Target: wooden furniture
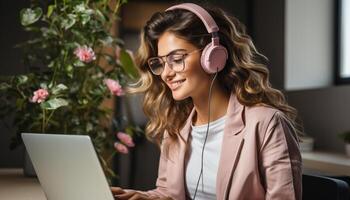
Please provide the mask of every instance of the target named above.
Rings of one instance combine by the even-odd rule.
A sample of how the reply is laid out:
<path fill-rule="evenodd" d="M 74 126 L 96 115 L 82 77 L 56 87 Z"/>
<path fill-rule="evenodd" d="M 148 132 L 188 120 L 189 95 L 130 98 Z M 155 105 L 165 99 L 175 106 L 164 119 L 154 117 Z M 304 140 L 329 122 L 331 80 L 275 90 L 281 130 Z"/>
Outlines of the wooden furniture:
<path fill-rule="evenodd" d="M 341 154 L 326 152 L 317 151 L 313 151 L 311 152 L 302 152 L 303 166 L 305 171 L 311 171 L 316 172 L 323 175 L 329 175 L 333 176 L 340 175 L 345 175 L 350 176 L 350 158 L 345 155 Z"/>
<path fill-rule="evenodd" d="M 4 168 L 0 170 L 0 199 L 13 200 L 47 200 L 44 192 L 37 178 L 33 177 L 25 177 L 23 174 L 23 170 L 18 168 L 10 169 Z M 302 152 L 303 164 L 304 171 L 311 171 L 316 172 L 320 174 L 327 175 L 345 175 L 350 176 L 350 158 L 344 155 L 325 152 L 319 152 Z"/>
<path fill-rule="evenodd" d="M 43 191 L 37 178 L 31 177 L 25 177 L 23 174 L 23 170 L 18 168 L 10 169 L 2 168 L 4 169 L 0 169 L 0 199 L 9 200 L 47 200 Z"/>

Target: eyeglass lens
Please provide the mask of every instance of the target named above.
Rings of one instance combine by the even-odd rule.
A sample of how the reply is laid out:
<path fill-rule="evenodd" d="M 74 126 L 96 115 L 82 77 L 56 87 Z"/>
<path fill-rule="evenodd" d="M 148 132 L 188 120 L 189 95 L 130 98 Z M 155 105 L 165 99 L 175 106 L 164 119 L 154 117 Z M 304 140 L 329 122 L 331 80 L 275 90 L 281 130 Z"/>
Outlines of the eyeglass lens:
<path fill-rule="evenodd" d="M 159 75 L 163 72 L 165 65 L 167 63 L 170 68 L 176 72 L 179 72 L 183 70 L 184 68 L 184 59 L 186 54 L 171 54 L 165 57 L 166 61 L 165 63 L 164 61 L 161 57 L 159 57 L 151 58 L 148 62 L 149 66 L 151 70 L 154 74 Z"/>

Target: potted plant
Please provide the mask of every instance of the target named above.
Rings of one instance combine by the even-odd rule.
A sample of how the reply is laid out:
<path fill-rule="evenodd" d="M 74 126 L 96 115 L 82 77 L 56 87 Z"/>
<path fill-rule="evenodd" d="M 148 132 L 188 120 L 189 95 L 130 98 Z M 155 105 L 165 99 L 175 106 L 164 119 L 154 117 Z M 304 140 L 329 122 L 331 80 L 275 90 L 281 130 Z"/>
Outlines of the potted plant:
<path fill-rule="evenodd" d="M 349 156 L 350 158 L 350 131 L 345 131 L 347 132 L 344 132 L 340 134 L 339 135 L 340 138 L 344 140 L 343 141 L 345 142 L 345 148 L 347 156 Z"/>
<path fill-rule="evenodd" d="M 123 46 L 123 41 L 113 35 L 112 27 L 116 20 L 120 20 L 117 15 L 120 6 L 127 2 L 123 0 L 84 0 L 69 0 L 39 1 L 31 1 L 31 6 L 20 11 L 21 23 L 30 36 L 29 40 L 16 46 L 24 51 L 23 63 L 28 73 L 0 78 L 0 119 L 10 115 L 14 115 L 13 124 L 16 128 L 16 133 L 12 139 L 11 148 L 15 148 L 22 143 L 21 133 L 25 132 L 77 134 L 87 134 L 91 137 L 103 168 L 108 178 L 114 177 L 114 173 L 110 168 L 111 155 L 105 151 L 114 147 L 122 152 L 127 152 L 122 143 L 131 146 L 133 145 L 128 137 L 136 129 L 132 126 L 122 127 L 113 125 L 112 121 L 121 121 L 121 119 L 113 119 L 113 100 L 108 102 L 110 106 L 106 106 L 106 98 L 124 95 L 123 87 L 131 80 L 138 76 L 132 56 Z M 123 142 L 115 145 L 114 141 L 117 136 Z"/>

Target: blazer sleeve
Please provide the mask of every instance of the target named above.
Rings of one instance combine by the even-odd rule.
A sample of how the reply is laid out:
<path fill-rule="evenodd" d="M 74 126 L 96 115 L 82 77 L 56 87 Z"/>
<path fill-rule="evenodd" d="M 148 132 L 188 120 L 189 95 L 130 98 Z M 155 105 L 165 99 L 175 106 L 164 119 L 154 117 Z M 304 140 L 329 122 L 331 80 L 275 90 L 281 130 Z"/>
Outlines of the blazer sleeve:
<path fill-rule="evenodd" d="M 261 161 L 260 165 L 260 169 L 262 176 L 262 181 L 265 187 L 266 191 L 265 199 L 268 199 L 301 200 L 302 196 L 302 161 L 299 149 L 298 139 L 295 130 L 289 121 L 284 115 L 278 111 L 273 116 L 267 125 L 267 129 L 264 137 L 262 143 L 259 156 Z"/>

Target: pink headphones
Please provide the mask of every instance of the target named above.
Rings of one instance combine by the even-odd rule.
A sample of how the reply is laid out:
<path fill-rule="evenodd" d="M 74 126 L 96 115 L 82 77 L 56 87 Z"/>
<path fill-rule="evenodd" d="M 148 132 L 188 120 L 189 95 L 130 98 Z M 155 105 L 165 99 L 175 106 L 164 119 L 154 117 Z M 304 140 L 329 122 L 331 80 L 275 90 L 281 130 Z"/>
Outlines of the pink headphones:
<path fill-rule="evenodd" d="M 204 49 L 201 56 L 201 64 L 205 72 L 210 74 L 215 73 L 222 70 L 225 66 L 228 55 L 226 48 L 219 43 L 219 39 L 218 34 L 219 28 L 214 20 L 206 10 L 199 6 L 195 4 L 191 3 L 185 3 L 176 5 L 166 9 L 166 11 L 170 10 L 179 9 L 184 9 L 190 11 L 195 14 L 199 17 L 206 27 L 207 31 L 212 35 L 212 42 L 207 45 Z"/>

